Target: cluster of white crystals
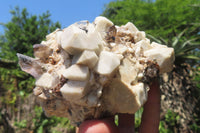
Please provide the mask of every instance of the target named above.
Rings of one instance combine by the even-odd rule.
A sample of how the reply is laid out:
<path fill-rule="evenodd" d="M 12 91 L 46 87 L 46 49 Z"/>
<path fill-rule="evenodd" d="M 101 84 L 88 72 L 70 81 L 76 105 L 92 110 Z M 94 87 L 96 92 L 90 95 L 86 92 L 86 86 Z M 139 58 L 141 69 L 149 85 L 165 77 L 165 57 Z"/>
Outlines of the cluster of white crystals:
<path fill-rule="evenodd" d="M 150 43 L 150 40 L 145 37 L 145 32 L 139 30 L 130 22 L 122 26 L 116 26 L 108 19 L 100 16 L 95 19 L 93 23 L 89 23 L 88 21 L 83 21 L 73 24 L 62 30 L 57 30 L 46 36 L 46 41 L 42 41 L 41 44 L 36 44 L 33 46 L 35 59 L 18 53 L 19 63 L 22 69 L 36 78 L 36 86 L 33 91 L 39 100 L 47 116 L 53 116 L 68 117 L 71 121 L 71 123 L 77 126 L 86 119 L 91 119 L 105 117 L 110 115 L 114 115 L 118 113 L 127 113 L 134 114 L 146 101 L 150 82 L 160 74 L 171 71 L 174 60 L 174 50 L 163 45 L 154 42 Z"/>

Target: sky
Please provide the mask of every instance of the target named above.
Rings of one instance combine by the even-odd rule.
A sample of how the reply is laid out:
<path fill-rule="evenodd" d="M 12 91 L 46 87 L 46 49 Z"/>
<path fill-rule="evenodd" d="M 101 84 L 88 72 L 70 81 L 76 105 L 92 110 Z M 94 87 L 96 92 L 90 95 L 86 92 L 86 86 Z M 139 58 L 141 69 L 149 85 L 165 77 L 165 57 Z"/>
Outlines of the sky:
<path fill-rule="evenodd" d="M 30 14 L 35 15 L 41 15 L 41 14 L 46 12 L 47 10 L 50 11 L 51 16 L 50 18 L 53 22 L 57 22 L 57 21 L 61 23 L 62 28 L 66 27 L 78 21 L 84 20 L 88 20 L 91 22 L 98 16 L 102 13 L 105 6 L 105 4 L 107 4 L 111 1 L 115 1 L 113 0 L 0 0 L 0 23 L 6 23 L 10 21 L 12 16 L 11 15 L 9 11 L 13 9 L 17 6 L 21 8 L 19 9 L 27 8 L 27 10 Z M 2 25 L 0 25 L 0 34 L 4 34 L 4 29 Z"/>

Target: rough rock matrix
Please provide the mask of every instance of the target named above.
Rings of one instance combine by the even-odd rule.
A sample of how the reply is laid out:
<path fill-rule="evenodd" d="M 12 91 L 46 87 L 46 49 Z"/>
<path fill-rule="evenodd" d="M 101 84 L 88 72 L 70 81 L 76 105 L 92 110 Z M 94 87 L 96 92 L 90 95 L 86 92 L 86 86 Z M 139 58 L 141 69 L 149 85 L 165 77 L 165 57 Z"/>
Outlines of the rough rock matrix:
<path fill-rule="evenodd" d="M 145 32 L 138 30 L 133 24 L 129 22 L 125 25 L 121 26 L 115 26 L 110 20 L 100 16 L 95 19 L 93 23 L 86 21 L 77 22 L 62 30 L 58 29 L 52 33 L 46 36 L 46 41 L 42 41 L 41 44 L 36 44 L 33 46 L 35 59 L 18 53 L 19 63 L 22 70 L 30 74 L 36 78 L 35 87 L 33 91 L 39 100 L 47 116 L 51 116 L 68 117 L 73 125 L 78 125 L 85 120 L 99 118 L 120 113 L 128 113 L 133 114 L 147 101 L 147 93 L 149 89 L 149 85 L 154 78 L 158 77 L 158 75 L 172 70 L 174 59 L 174 49 L 154 42 L 150 43 L 150 40 L 145 37 Z"/>

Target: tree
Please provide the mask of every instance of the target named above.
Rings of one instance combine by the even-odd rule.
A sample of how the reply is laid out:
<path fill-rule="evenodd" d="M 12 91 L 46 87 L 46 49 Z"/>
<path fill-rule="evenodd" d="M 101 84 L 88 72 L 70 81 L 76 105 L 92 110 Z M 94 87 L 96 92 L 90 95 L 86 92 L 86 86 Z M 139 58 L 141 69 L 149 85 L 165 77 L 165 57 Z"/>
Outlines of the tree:
<path fill-rule="evenodd" d="M 164 115 L 167 116 L 168 109 L 170 109 L 175 113 L 180 116 L 178 122 L 174 122 L 179 125 L 178 132 L 190 132 L 187 130 L 191 130 L 189 126 L 192 123 L 196 123 L 200 125 L 199 121 L 194 122 L 194 114 L 200 114 L 195 110 L 198 104 L 196 104 L 195 94 L 200 94 L 198 89 L 197 89 L 192 81 L 192 77 L 191 73 L 195 67 L 190 66 L 197 66 L 200 60 L 199 56 L 200 50 L 200 22 L 200 0 L 159 0 L 154 1 L 138 0 L 117 0 L 107 4 L 102 15 L 112 20 L 115 24 L 119 25 L 123 25 L 130 21 L 134 23 L 139 29 L 139 30 L 143 30 L 147 33 L 147 37 L 154 41 L 167 45 L 174 48 L 176 56 L 175 65 L 172 73 L 166 74 L 160 78 L 161 82 L 162 102 L 162 119 L 165 119 Z M 164 128 L 171 127 L 171 126 L 165 124 Z M 176 132 L 175 130 L 177 125 L 172 125 L 174 126 L 173 131 Z"/>
<path fill-rule="evenodd" d="M 33 50 L 32 46 L 39 43 L 44 39 L 47 34 L 51 32 L 57 28 L 60 28 L 60 24 L 58 22 L 54 23 L 49 19 L 50 15 L 48 11 L 40 16 L 32 15 L 29 14 L 25 8 L 21 11 L 18 7 L 14 8 L 16 9 L 9 12 L 13 15 L 11 21 L 6 24 L 2 24 L 5 28 L 5 35 L 1 36 L 0 45 L 0 55 L 1 67 L 5 67 L 0 70 L 5 74 L 1 74 L 3 75 L 11 75 L 15 77 L 22 78 L 26 75 L 26 78 L 30 76 L 22 72 L 21 71 L 17 65 L 17 58 L 16 53 L 22 53 L 31 56 L 33 55 Z M 25 89 L 25 85 L 23 87 L 19 89 Z M 6 68 L 14 68 L 11 70 Z"/>
<path fill-rule="evenodd" d="M 35 99 L 29 95 L 31 93 L 34 86 L 34 79 L 29 75 L 21 71 L 21 70 L 17 64 L 17 58 L 16 53 L 20 53 L 25 54 L 31 56 L 33 55 L 33 50 L 32 46 L 39 43 L 44 40 L 46 35 L 56 29 L 61 27 L 58 22 L 55 23 L 50 20 L 50 14 L 48 11 L 39 16 L 34 15 L 30 15 L 25 8 L 21 10 L 17 7 L 11 11 L 12 17 L 11 21 L 3 25 L 5 29 L 5 35 L 0 36 L 0 82 L 1 86 L 0 91 L 0 121 L 2 120 L 7 127 L 0 125 L 0 133 L 3 129 L 4 132 L 8 131 L 13 131 L 13 129 L 26 127 L 26 122 L 32 120 L 34 116 L 34 108 L 35 104 L 28 103 L 28 107 L 26 104 L 27 113 L 24 109 L 22 110 L 25 101 L 31 98 L 30 103 L 31 101 L 34 103 Z M 32 113 L 32 118 L 28 113 Z M 27 124 L 27 125 L 31 126 L 31 124 Z M 31 110 L 32 112 L 27 112 Z M 17 124 L 14 123 L 17 122 Z"/>
<path fill-rule="evenodd" d="M 15 60 L 17 59 L 16 54 L 17 53 L 23 53 L 27 55 L 32 56 L 33 54 L 32 45 L 39 43 L 44 39 L 47 34 L 51 32 L 57 28 L 60 28 L 60 24 L 58 22 L 54 23 L 49 19 L 50 15 L 50 13 L 48 12 L 44 13 L 40 16 L 39 17 L 35 15 L 30 15 L 25 8 L 21 11 L 17 6 L 16 9 L 11 11 L 12 16 L 13 16 L 11 21 L 6 24 L 4 24 L 5 30 L 4 40 L 2 41 L 0 46 L 1 48 L 1 52 L 0 57 L 3 58 Z"/>

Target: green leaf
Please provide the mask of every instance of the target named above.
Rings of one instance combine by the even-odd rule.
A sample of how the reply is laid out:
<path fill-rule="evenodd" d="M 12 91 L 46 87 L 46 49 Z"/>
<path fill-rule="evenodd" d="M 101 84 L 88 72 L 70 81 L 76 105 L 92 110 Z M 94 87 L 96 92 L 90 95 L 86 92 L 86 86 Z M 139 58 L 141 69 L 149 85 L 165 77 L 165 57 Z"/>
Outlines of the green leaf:
<path fill-rule="evenodd" d="M 165 40 L 163 39 L 165 38 L 159 37 L 160 41 L 161 39 L 161 44 L 169 46 L 168 42 Z"/>
<path fill-rule="evenodd" d="M 195 60 L 200 60 L 200 57 L 199 57 L 192 55 L 186 55 L 188 56 L 183 56 L 183 58 L 185 58 Z"/>
<path fill-rule="evenodd" d="M 180 39 L 186 31 L 188 29 L 186 28 L 176 37 L 175 38 L 174 42 L 172 43 L 172 47 L 176 47 L 176 46 L 178 43 Z"/>
<path fill-rule="evenodd" d="M 200 37 L 197 37 L 186 41 L 181 45 L 180 49 L 182 49 L 188 44 L 193 44 L 195 43 L 191 43 L 193 42 L 199 39 L 200 39 Z M 198 42 L 197 44 L 194 45 L 198 45 L 196 46 L 200 45 Z"/>
<path fill-rule="evenodd" d="M 147 37 L 154 41 L 158 43 L 161 43 L 161 41 L 153 36 L 149 34 L 147 34 Z"/>

